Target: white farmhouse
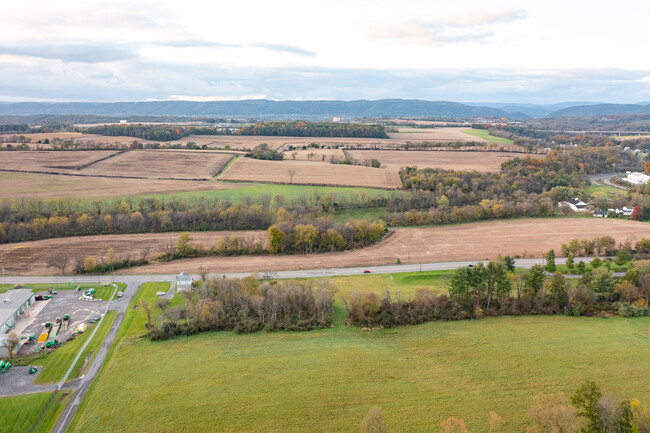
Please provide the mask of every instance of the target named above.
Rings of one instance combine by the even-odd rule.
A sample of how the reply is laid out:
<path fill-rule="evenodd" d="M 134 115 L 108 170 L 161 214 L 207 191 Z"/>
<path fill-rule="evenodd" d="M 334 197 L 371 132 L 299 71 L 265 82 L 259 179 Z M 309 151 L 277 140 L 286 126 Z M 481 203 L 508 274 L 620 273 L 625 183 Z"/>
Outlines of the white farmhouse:
<path fill-rule="evenodd" d="M 584 202 L 577 198 L 572 198 L 574 199 L 569 199 L 560 203 L 560 206 L 570 207 L 569 208 L 576 212 L 585 212 L 587 209 L 587 203 Z"/>
<path fill-rule="evenodd" d="M 179 292 L 188 291 L 192 290 L 193 286 L 193 277 L 184 271 L 176 276 L 176 290 Z"/>

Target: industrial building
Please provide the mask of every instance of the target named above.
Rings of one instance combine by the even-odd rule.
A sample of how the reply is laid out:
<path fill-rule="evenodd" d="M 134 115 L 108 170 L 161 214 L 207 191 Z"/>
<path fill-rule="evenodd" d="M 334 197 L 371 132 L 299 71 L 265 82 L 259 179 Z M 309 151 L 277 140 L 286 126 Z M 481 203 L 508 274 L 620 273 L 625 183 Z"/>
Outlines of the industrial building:
<path fill-rule="evenodd" d="M 7 348 L 7 338 L 14 326 L 16 322 L 35 301 L 34 293 L 28 289 L 16 289 L 0 294 L 0 358 L 9 356 Z"/>

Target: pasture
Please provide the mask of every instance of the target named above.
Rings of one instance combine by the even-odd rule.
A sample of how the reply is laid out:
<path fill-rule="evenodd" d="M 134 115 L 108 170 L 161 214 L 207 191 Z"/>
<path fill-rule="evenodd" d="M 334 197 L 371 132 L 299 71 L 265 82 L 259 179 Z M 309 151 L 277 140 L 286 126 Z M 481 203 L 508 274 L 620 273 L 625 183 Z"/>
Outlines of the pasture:
<path fill-rule="evenodd" d="M 512 145 L 514 144 L 512 140 L 504 138 L 491 135 L 489 131 L 485 129 L 465 129 L 461 132 L 484 140 L 491 143 L 506 144 Z"/>
<path fill-rule="evenodd" d="M 228 181 L 260 182 L 292 184 L 347 186 L 392 189 L 398 189 L 403 186 L 397 171 L 356 166 L 333 164 L 326 162 L 312 162 L 287 160 L 279 161 L 269 161 L 246 158 L 239 158 L 231 163 L 225 171 L 219 176 L 219 180 Z M 292 171 L 294 176 L 290 177 Z"/>
<path fill-rule="evenodd" d="M 646 378 L 650 375 L 650 364 L 635 361 L 650 356 L 650 318 L 629 319 L 617 318 L 606 319 L 538 316 L 489 318 L 476 321 L 442 322 L 368 332 L 344 326 L 344 308 L 338 303 L 334 329 L 295 333 L 285 332 L 236 335 L 231 332 L 210 333 L 155 343 L 142 338 L 146 316 L 142 310 L 129 310 L 110 356 L 89 391 L 69 431 L 77 432 L 146 431 L 240 432 L 244 431 L 285 432 L 359 432 L 359 423 L 372 406 L 382 407 L 392 432 L 436 432 L 441 421 L 452 416 L 464 418 L 472 432 L 487 432 L 487 414 L 493 410 L 504 418 L 503 431 L 524 431 L 527 421 L 527 412 L 537 393 L 572 392 L 586 377 L 598 382 L 605 391 L 622 398 L 650 399 Z M 358 287 L 384 289 L 376 276 L 362 277 L 357 280 L 337 280 L 341 293 L 348 293 Z M 137 298 L 155 299 L 156 284 L 143 286 Z M 634 360 L 628 356 L 628 347 L 636 347 Z M 366 278 L 373 279 L 371 283 L 359 281 Z"/>
<path fill-rule="evenodd" d="M 453 142 L 457 141 L 464 142 L 489 142 L 483 137 L 477 137 L 472 134 L 468 134 L 466 128 L 447 127 L 441 128 L 418 128 L 400 127 L 397 133 L 389 133 L 392 142 L 404 141 L 405 142 L 420 142 L 424 141 L 441 142 Z"/>
<path fill-rule="evenodd" d="M 37 433 L 46 433 L 51 432 L 57 420 L 71 396 L 71 392 L 67 390 L 53 392 L 47 392 L 0 398 L 0 424 L 3 433 L 22 433 L 26 432 Z"/>
<path fill-rule="evenodd" d="M 526 156 L 520 153 L 488 151 L 489 152 L 473 151 L 448 151 L 444 150 L 428 151 L 364 150 L 347 151 L 354 158 L 361 161 L 376 159 L 381 162 L 383 168 L 391 170 L 398 170 L 402 167 L 409 166 L 416 166 L 421 169 L 428 168 L 463 171 L 500 172 L 502 163 L 510 159 Z"/>
<path fill-rule="evenodd" d="M 569 242 L 572 238 L 587 239 L 608 235 L 614 237 L 617 242 L 636 241 L 642 238 L 650 238 L 650 224 L 626 220 L 591 218 L 537 218 L 498 220 L 446 226 L 394 229 L 385 239 L 374 245 L 361 249 L 342 252 L 304 255 L 215 257 L 206 257 L 154 264 L 128 270 L 124 273 L 153 274 L 175 274 L 180 268 L 197 274 L 199 268 L 208 266 L 221 272 L 242 272 L 332 268 L 395 264 L 398 259 L 404 264 L 474 260 L 490 260 L 499 254 L 504 255 L 530 257 L 542 257 L 545 252 L 553 248 L 559 256 L 561 244 Z"/>

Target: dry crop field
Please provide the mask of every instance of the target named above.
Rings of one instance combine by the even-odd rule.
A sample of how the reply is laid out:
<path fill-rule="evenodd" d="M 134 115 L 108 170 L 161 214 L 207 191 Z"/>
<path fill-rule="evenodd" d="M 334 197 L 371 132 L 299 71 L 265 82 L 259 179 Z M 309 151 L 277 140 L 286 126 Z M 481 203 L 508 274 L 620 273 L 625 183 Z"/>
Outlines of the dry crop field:
<path fill-rule="evenodd" d="M 454 128 L 456 127 L 433 128 L 411 128 L 405 127 L 403 128 L 399 128 L 399 133 L 390 133 L 388 134 L 392 141 L 402 141 L 419 142 L 423 141 L 444 142 L 451 141 L 472 142 L 480 142 L 487 143 L 487 141 L 481 138 L 470 135 L 463 132 L 468 127 Z"/>
<path fill-rule="evenodd" d="M 11 170 L 41 171 L 56 172 L 71 172 L 77 167 L 86 165 L 115 154 L 118 152 L 112 151 L 10 151 L 3 151 L 0 155 L 0 169 Z"/>
<path fill-rule="evenodd" d="M 354 159 L 362 161 L 376 159 L 381 162 L 383 168 L 397 170 L 405 166 L 416 166 L 420 168 L 435 168 L 451 170 L 475 170 L 483 172 L 497 172 L 501 170 L 501 164 L 511 158 L 522 157 L 526 155 L 519 153 L 504 152 L 454 151 L 437 150 L 433 151 L 408 151 L 374 150 L 356 150 L 354 151 L 347 151 Z"/>
<path fill-rule="evenodd" d="M 149 248 L 148 257 L 150 259 L 164 252 L 170 242 L 175 246 L 180 234 L 174 231 L 167 233 L 151 233 L 139 234 L 83 236 L 49 239 L 0 245 L 0 262 L 5 267 L 8 274 L 33 275 L 53 275 L 59 271 L 54 268 L 47 268 L 47 258 L 53 253 L 69 255 L 69 268 L 66 273 L 70 274 L 74 265 L 74 258 L 78 255 L 83 257 L 92 256 L 97 259 L 106 258 L 108 249 L 113 247 L 116 258 L 124 258 L 128 255 L 134 259 L 140 258 L 142 252 L 145 248 Z M 202 244 L 207 248 L 214 246 L 221 239 L 232 235 L 265 245 L 267 237 L 266 231 L 223 231 L 219 232 L 192 232 L 193 242 Z"/>
<path fill-rule="evenodd" d="M 397 189 L 403 187 L 397 171 L 357 166 L 332 164 L 325 162 L 314 162 L 286 160 L 280 161 L 269 161 L 246 158 L 239 158 L 231 163 L 225 171 L 219 176 L 219 180 L 230 181 L 263 182 L 273 183 L 317 185 L 352 186 L 391 189 Z M 294 171 L 295 175 L 290 179 L 289 171 Z"/>
<path fill-rule="evenodd" d="M 210 178 L 223 169 L 228 162 L 233 158 L 233 154 L 205 151 L 167 151 L 139 150 L 126 152 L 116 156 L 97 163 L 81 171 L 81 174 L 94 175 L 129 176 L 153 178 L 172 178 L 193 179 Z"/>
<path fill-rule="evenodd" d="M 575 238 L 591 238 L 608 235 L 613 237 L 619 242 L 650 237 L 650 224 L 625 220 L 590 218 L 542 218 L 491 221 L 438 227 L 395 229 L 384 241 L 366 248 L 347 252 L 304 255 L 211 257 L 163 262 L 121 271 L 126 274 L 175 274 L 181 269 L 198 274 L 199 268 L 208 266 L 216 272 L 240 272 L 326 268 L 395 264 L 399 258 L 402 263 L 420 263 L 492 259 L 499 254 L 516 256 L 541 257 L 546 250 L 555 249 L 558 254 L 561 244 Z M 54 251 L 69 254 L 71 258 L 77 255 L 105 257 L 108 248 L 113 248 L 119 257 L 128 253 L 137 258 L 144 247 L 151 247 L 149 258 L 163 251 L 166 243 L 177 241 L 179 233 L 143 234 L 87 236 L 51 239 L 0 245 L 0 259 L 9 274 L 34 275 L 54 274 L 55 270 L 46 268 L 46 258 Z M 213 246 L 221 237 L 229 235 L 266 241 L 266 231 L 238 231 L 234 232 L 192 232 L 194 242 L 202 242 L 206 248 Z"/>
<path fill-rule="evenodd" d="M 362 249 L 337 253 L 283 256 L 264 256 L 210 257 L 155 264 L 129 270 L 123 273 L 150 274 L 174 274 L 180 269 L 196 273 L 201 266 L 225 272 L 240 272 L 329 268 L 395 264 L 398 258 L 404 263 L 420 263 L 492 259 L 499 254 L 516 256 L 541 257 L 546 250 L 554 249 L 559 254 L 561 244 L 575 238 L 591 238 L 608 235 L 614 237 L 618 242 L 629 240 L 634 241 L 644 237 L 650 239 L 650 224 L 626 220 L 587 218 L 545 218 L 541 219 L 522 219 L 493 221 L 438 227 L 397 229 L 385 240 L 375 245 Z"/>
<path fill-rule="evenodd" d="M 11 198 L 15 199 L 25 197 L 43 199 L 66 197 L 91 198 L 99 198 L 132 196 L 156 194 L 169 194 L 186 192 L 233 189 L 247 186 L 247 184 L 232 184 L 217 182 L 183 181 L 152 179 L 125 179 L 88 176 L 83 177 L 39 174 L 33 173 L 12 173 L 0 172 L 0 198 Z"/>

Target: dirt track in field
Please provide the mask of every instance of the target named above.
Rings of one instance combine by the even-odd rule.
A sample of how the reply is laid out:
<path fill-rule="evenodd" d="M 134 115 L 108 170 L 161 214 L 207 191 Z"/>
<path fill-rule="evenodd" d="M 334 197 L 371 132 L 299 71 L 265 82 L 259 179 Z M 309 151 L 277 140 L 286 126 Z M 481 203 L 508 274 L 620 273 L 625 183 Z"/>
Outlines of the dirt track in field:
<path fill-rule="evenodd" d="M 409 166 L 416 166 L 420 168 L 434 168 L 452 170 L 475 170 L 485 172 L 501 172 L 501 164 L 511 158 L 522 157 L 526 155 L 519 153 L 489 151 L 491 152 L 459 151 L 402 151 L 380 150 L 355 150 L 347 152 L 355 159 L 363 161 L 372 159 L 376 159 L 381 162 L 382 166 L 388 169 L 398 170 L 402 167 Z"/>
<path fill-rule="evenodd" d="M 591 238 L 608 235 L 613 237 L 619 242 L 629 240 L 634 242 L 644 237 L 650 239 L 650 224 L 624 220 L 589 218 L 547 218 L 492 221 L 450 226 L 396 230 L 382 242 L 367 248 L 339 253 L 281 256 L 209 257 L 158 263 L 122 271 L 127 274 L 174 274 L 183 270 L 196 273 L 200 266 L 209 267 L 212 272 L 231 272 L 270 271 L 379 265 L 395 264 L 398 258 L 404 263 L 416 263 L 490 259 L 499 254 L 516 256 L 541 257 L 546 250 L 555 249 L 558 256 L 561 244 L 575 238 Z M 42 275 L 52 275 L 56 270 L 45 268 L 46 257 L 53 251 L 62 251 L 73 256 L 78 254 L 99 256 L 105 256 L 108 248 L 113 247 L 117 256 L 129 252 L 136 257 L 145 245 L 151 248 L 150 258 L 156 251 L 160 252 L 165 241 L 178 240 L 178 233 L 159 234 L 113 235 L 55 239 L 4 245 L 0 245 L 0 258 L 9 274 Z M 221 236 L 233 234 L 242 237 L 248 236 L 265 240 L 265 232 L 197 232 L 192 234 L 196 242 L 203 242 L 205 247 L 213 246 Z"/>
<path fill-rule="evenodd" d="M 0 262 L 6 269 L 7 275 L 53 275 L 57 273 L 57 268 L 47 268 L 47 258 L 54 253 L 69 255 L 69 267 L 66 272 L 71 274 L 75 258 L 78 254 L 83 257 L 92 256 L 98 261 L 106 258 L 108 249 L 113 247 L 116 258 L 124 258 L 128 255 L 134 259 L 139 258 L 143 249 L 149 248 L 148 258 L 151 259 L 165 251 L 167 245 L 171 242 L 175 245 L 181 233 L 172 232 L 168 233 L 155 233 L 120 235 L 82 236 L 42 240 L 0 245 Z M 192 232 L 193 243 L 202 243 L 206 249 L 215 245 L 221 238 L 233 235 L 243 239 L 266 243 L 266 231 L 224 231 L 220 232 Z"/>
<path fill-rule="evenodd" d="M 281 161 L 269 161 L 246 158 L 239 158 L 230 164 L 226 170 L 219 176 L 219 180 L 228 181 L 265 182 L 290 184 L 347 186 L 362 187 L 368 187 L 392 189 L 398 189 L 403 186 L 396 170 L 379 169 L 375 168 L 317 162 L 285 160 Z M 290 170 L 296 171 L 292 179 L 289 175 Z"/>

